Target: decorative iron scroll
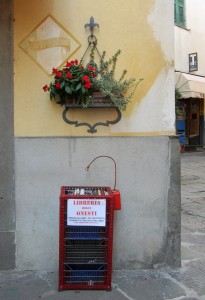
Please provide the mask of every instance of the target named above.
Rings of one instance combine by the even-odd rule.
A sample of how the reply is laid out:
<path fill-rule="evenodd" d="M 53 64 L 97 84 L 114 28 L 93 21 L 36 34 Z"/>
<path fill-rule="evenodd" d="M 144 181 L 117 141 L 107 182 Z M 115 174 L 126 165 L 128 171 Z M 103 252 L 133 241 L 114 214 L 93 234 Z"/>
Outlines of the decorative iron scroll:
<path fill-rule="evenodd" d="M 118 108 L 113 106 L 109 106 L 110 108 L 114 108 L 116 110 L 117 114 L 117 116 L 115 120 L 111 120 L 111 121 L 108 120 L 104 122 L 98 122 L 94 124 L 93 125 L 86 122 L 73 121 L 68 119 L 67 112 L 72 108 L 78 108 L 81 106 L 77 106 L 77 105 L 75 106 L 69 106 L 71 107 L 66 106 L 62 114 L 63 120 L 67 123 L 71 125 L 75 125 L 75 127 L 86 126 L 90 129 L 87 130 L 88 133 L 96 133 L 97 131 L 96 127 L 99 126 L 104 126 L 109 127 L 109 125 L 118 123 L 120 121 L 121 117 L 121 112 Z M 87 108 L 85 109 L 94 108 L 107 108 L 108 106 L 97 104 L 99 105 L 91 105 Z M 82 106 L 81 107 L 82 109 Z"/>

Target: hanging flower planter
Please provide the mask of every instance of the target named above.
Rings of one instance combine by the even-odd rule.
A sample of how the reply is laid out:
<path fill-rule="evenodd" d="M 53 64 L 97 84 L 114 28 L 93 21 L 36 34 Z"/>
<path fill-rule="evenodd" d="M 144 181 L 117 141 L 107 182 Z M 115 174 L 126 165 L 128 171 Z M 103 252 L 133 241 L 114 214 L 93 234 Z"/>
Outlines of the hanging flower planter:
<path fill-rule="evenodd" d="M 50 99 L 61 105 L 68 105 L 68 98 L 70 103 L 70 107 L 72 102 L 76 108 L 77 106 L 85 108 L 90 107 L 95 104 L 100 103 L 105 106 L 105 103 L 110 104 L 106 106 L 116 107 L 121 111 L 125 110 L 127 105 L 134 95 L 135 90 L 142 79 L 137 81 L 133 78 L 126 80 L 124 78 L 127 71 L 124 70 L 119 80 L 114 79 L 114 75 L 117 59 L 120 53 L 120 49 L 112 58 L 105 62 L 105 51 L 101 58 L 99 74 L 99 78 L 97 77 L 97 73 L 92 61 L 85 67 L 76 60 L 66 63 L 66 66 L 61 69 L 53 68 L 54 82 L 52 82 L 48 85 L 46 84 L 43 88 L 44 92 L 48 91 L 50 94 Z M 131 86 L 133 91 L 126 96 L 125 94 Z"/>
<path fill-rule="evenodd" d="M 94 18 L 90 17 L 90 24 L 86 24 L 85 27 L 90 27 L 91 33 L 88 39 L 88 47 L 80 62 L 76 59 L 66 63 L 66 65 L 61 69 L 53 68 L 52 73 L 54 76 L 54 81 L 49 84 L 44 86 L 42 90 L 50 92 L 50 99 L 61 105 L 65 105 L 65 110 L 63 113 L 63 120 L 70 124 L 71 121 L 67 122 L 65 117 L 68 108 L 103 108 L 107 107 L 116 109 L 118 113 L 117 119 L 112 122 L 108 121 L 99 125 L 108 126 L 110 124 L 114 124 L 120 120 L 121 116 L 121 111 L 125 110 L 127 105 L 133 97 L 136 89 L 142 78 L 137 81 L 133 78 L 125 79 L 127 71 L 123 70 L 121 77 L 117 81 L 114 77 L 115 70 L 118 57 L 122 51 L 118 50 L 109 60 L 105 60 L 106 52 L 104 51 L 101 56 L 97 48 L 97 40 L 93 33 L 93 28 L 100 25 L 94 23 Z M 83 66 L 84 57 L 88 50 L 90 50 L 90 62 L 85 66 Z M 96 51 L 100 58 L 99 67 L 94 61 L 94 52 Z M 127 92 L 131 87 L 132 89 L 130 93 Z"/>

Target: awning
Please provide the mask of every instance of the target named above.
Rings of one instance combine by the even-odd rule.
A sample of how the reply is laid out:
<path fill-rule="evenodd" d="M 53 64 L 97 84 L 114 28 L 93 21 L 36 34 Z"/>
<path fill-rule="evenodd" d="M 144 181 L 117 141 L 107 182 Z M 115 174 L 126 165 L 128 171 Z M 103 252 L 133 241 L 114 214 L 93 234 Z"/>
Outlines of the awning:
<path fill-rule="evenodd" d="M 175 87 L 181 95 L 181 98 L 204 98 L 205 94 L 205 77 L 202 77 L 188 74 L 179 72 L 175 72 Z"/>

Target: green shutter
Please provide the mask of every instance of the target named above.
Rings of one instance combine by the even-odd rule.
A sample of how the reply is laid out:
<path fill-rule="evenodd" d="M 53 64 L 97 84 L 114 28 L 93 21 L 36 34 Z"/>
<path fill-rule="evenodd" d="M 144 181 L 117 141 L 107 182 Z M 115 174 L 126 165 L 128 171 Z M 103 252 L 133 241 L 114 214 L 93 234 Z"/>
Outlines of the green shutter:
<path fill-rule="evenodd" d="M 174 9 L 175 23 L 180 26 L 185 27 L 185 13 L 184 4 L 184 0 L 175 0 L 174 5 Z"/>

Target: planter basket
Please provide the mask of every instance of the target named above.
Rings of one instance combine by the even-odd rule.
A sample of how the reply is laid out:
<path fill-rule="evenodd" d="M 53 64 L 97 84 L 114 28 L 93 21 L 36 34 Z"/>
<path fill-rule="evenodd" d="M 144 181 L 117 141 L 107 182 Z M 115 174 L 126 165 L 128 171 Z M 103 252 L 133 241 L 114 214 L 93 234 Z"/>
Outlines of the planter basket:
<path fill-rule="evenodd" d="M 92 96 L 92 99 L 89 105 L 85 107 L 91 108 L 95 108 L 96 107 L 101 108 L 106 107 L 110 108 L 109 107 L 115 108 L 116 107 L 112 101 L 111 101 L 109 97 L 104 96 L 102 93 L 98 92 L 94 92 Z M 65 104 L 65 107 L 70 108 L 82 108 L 83 106 L 82 104 L 78 104 L 75 99 L 68 96 L 65 96 L 64 100 Z"/>

